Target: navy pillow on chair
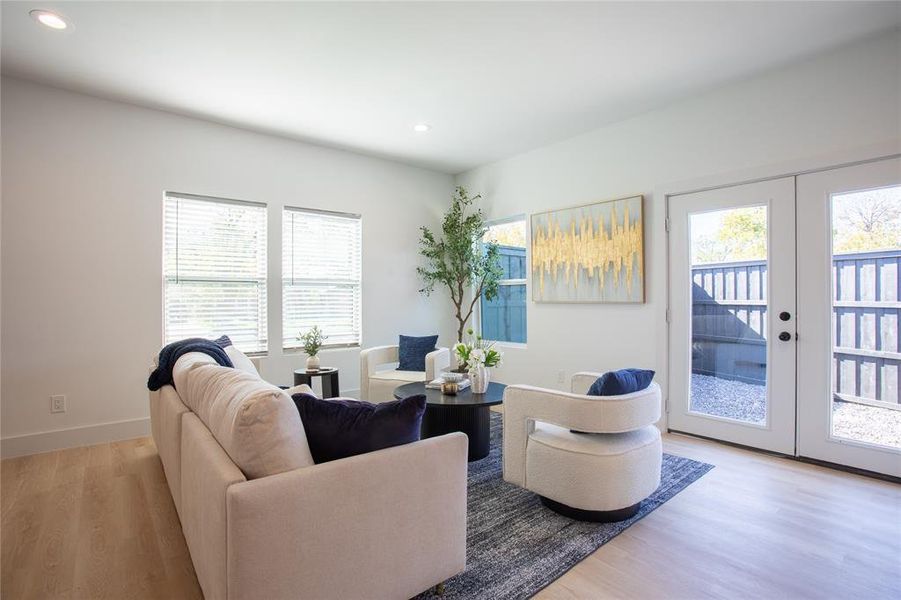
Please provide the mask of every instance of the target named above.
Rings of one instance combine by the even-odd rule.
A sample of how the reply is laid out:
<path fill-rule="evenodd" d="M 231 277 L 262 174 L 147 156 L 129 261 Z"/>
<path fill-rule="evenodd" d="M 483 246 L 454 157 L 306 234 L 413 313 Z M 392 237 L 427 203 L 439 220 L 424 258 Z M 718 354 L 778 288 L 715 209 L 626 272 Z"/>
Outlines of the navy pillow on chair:
<path fill-rule="evenodd" d="M 309 394 L 299 393 L 292 396 L 300 415 L 313 459 L 317 464 L 413 442 L 420 440 L 421 423 L 426 406 L 426 396 L 418 395 L 395 401 L 376 404 L 353 400 L 323 400 Z"/>
<path fill-rule="evenodd" d="M 655 372 L 651 370 L 635 369 L 625 369 L 605 373 L 594 382 L 588 390 L 587 395 L 598 396 L 613 396 L 627 394 L 639 391 L 648 387 L 653 379 Z"/>
<path fill-rule="evenodd" d="M 399 365 L 397 370 L 408 371 L 425 371 L 425 358 L 427 354 L 435 350 L 437 342 L 439 336 L 437 335 L 420 337 L 399 335 Z"/>

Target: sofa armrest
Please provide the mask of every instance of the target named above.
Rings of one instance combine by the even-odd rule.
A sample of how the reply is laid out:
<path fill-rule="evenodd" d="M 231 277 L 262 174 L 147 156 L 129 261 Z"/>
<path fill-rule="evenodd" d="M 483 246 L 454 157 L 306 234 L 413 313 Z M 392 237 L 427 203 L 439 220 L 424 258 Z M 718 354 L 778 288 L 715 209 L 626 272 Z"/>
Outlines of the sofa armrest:
<path fill-rule="evenodd" d="M 465 569 L 466 535 L 467 439 L 464 434 L 455 433 L 301 469 L 230 486 L 227 496 L 228 526 L 228 600 L 259 598 L 410 598 Z"/>
<path fill-rule="evenodd" d="M 525 487 L 525 454 L 528 437 L 534 430 L 534 422 L 540 421 L 583 432 L 618 433 L 635 430 L 658 421 L 661 413 L 661 398 L 660 387 L 655 381 L 648 388 L 635 393 L 609 397 L 589 396 L 524 385 L 513 385 L 506 388 L 504 393 L 503 462 L 504 480 Z"/>
<path fill-rule="evenodd" d="M 427 354 L 425 358 L 426 376 L 426 381 L 431 381 L 435 379 L 437 375 L 450 366 L 450 352 L 448 348 L 440 347 L 435 350 Z"/>

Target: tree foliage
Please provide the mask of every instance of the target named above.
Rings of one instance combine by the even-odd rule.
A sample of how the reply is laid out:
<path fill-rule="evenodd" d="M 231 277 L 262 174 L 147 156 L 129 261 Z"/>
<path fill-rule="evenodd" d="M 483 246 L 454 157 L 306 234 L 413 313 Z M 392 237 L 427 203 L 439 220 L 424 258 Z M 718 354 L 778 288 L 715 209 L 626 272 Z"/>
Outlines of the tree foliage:
<path fill-rule="evenodd" d="M 416 269 L 423 282 L 422 293 L 428 295 L 437 287 L 447 287 L 455 308 L 455 317 L 458 323 L 458 341 L 462 339 L 466 324 L 472 315 L 476 304 L 483 293 L 487 300 L 492 300 L 498 294 L 498 281 L 502 275 L 498 246 L 494 242 L 482 243 L 487 228 L 481 210 L 473 207 L 473 203 L 480 199 L 480 195 L 470 197 L 466 189 L 459 185 L 455 190 L 450 208 L 444 217 L 440 233 L 436 235 L 427 227 L 420 227 L 420 252 L 426 263 Z M 467 292 L 474 291 L 472 298 L 467 303 Z"/>
<path fill-rule="evenodd" d="M 693 263 L 714 263 L 765 259 L 767 254 L 766 249 L 767 233 L 766 210 L 763 206 L 730 210 L 723 216 L 720 227 L 713 236 L 702 236 L 695 240 Z"/>
<path fill-rule="evenodd" d="M 832 205 L 833 253 L 847 253 L 901 249 L 901 188 L 895 187 L 839 195 L 834 198 Z M 744 260 L 760 260 L 766 258 L 767 220 L 765 206 L 734 209 L 725 211 L 714 233 L 699 236 L 693 239 L 692 256 L 693 264 L 730 262 Z"/>
<path fill-rule="evenodd" d="M 502 246 L 521 248 L 526 248 L 525 229 L 524 221 L 515 221 L 506 223 L 496 224 L 492 225 L 484 239 Z"/>
<path fill-rule="evenodd" d="M 848 253 L 901 248 L 901 190 L 895 188 L 880 190 L 874 190 L 858 194 L 852 194 L 836 197 L 833 206 L 833 252 L 838 253 Z"/>

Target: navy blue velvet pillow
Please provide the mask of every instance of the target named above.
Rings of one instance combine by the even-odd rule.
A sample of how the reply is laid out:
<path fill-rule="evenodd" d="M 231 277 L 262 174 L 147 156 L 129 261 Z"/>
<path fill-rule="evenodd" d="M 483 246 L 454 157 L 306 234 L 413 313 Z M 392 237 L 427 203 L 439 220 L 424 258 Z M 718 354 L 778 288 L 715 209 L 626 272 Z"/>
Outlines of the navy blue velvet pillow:
<path fill-rule="evenodd" d="M 437 342 L 438 334 L 431 336 L 418 337 L 401 335 L 399 337 L 399 365 L 397 370 L 408 371 L 425 371 L 425 358 L 427 354 L 435 350 Z"/>
<path fill-rule="evenodd" d="M 422 420 L 426 405 L 426 396 L 418 395 L 395 401 L 376 404 L 352 400 L 323 400 L 308 394 L 299 393 L 292 396 L 301 418 L 313 459 L 317 464 L 413 442 L 419 441 Z"/>
<path fill-rule="evenodd" d="M 655 372 L 651 370 L 635 369 L 624 369 L 605 373 L 594 382 L 588 390 L 587 395 L 598 396 L 613 396 L 632 393 L 648 388 L 653 379 Z"/>

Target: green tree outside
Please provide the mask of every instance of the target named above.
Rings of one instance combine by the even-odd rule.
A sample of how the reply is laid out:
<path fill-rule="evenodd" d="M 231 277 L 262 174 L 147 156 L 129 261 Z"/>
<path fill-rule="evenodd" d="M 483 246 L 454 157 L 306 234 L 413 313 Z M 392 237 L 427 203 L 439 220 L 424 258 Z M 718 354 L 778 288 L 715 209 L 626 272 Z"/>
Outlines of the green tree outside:
<path fill-rule="evenodd" d="M 750 260 L 762 260 L 766 258 L 767 228 L 766 209 L 762 206 L 727 210 L 723 212 L 718 229 L 712 234 L 702 234 L 693 240 L 693 264 L 732 262 Z"/>
<path fill-rule="evenodd" d="M 901 249 L 901 186 L 837 195 L 832 200 L 833 252 L 839 254 Z M 766 207 L 759 206 L 725 210 L 715 214 L 719 218 L 712 227 L 707 216 L 708 224 L 704 231 L 692 236 L 692 264 L 704 264 L 766 259 L 767 225 Z"/>

